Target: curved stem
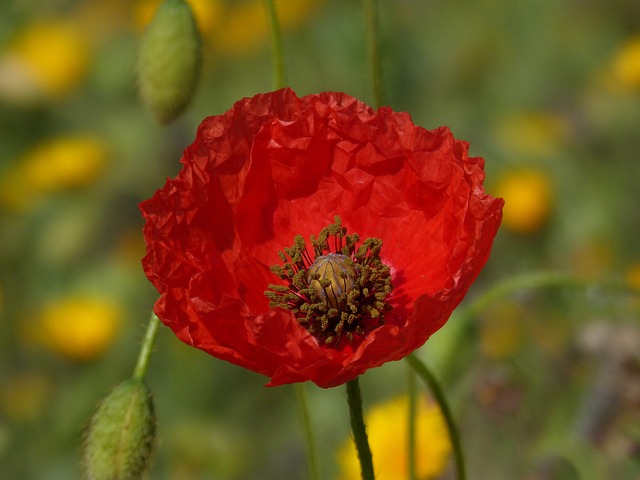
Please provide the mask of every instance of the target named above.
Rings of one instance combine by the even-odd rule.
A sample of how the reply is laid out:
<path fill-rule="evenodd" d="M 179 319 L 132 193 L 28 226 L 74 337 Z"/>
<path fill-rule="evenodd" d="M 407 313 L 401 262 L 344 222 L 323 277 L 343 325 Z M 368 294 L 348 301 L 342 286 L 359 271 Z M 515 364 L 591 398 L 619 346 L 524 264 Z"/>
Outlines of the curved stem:
<path fill-rule="evenodd" d="M 308 409 L 307 405 L 306 396 L 304 389 L 304 384 L 294 384 L 293 386 L 304 437 L 307 457 L 308 473 L 309 480 L 320 480 L 318 465 L 316 455 L 315 442 Z"/>
<path fill-rule="evenodd" d="M 379 29 L 378 0 L 363 0 L 364 6 L 369 66 L 375 107 L 378 108 L 384 104 L 382 72 L 379 50 Z"/>
<path fill-rule="evenodd" d="M 453 449 L 454 459 L 456 466 L 458 480 L 466 480 L 466 473 L 461 445 L 457 429 L 447 401 L 442 389 L 434 376 L 418 358 L 411 354 L 405 358 L 418 375 L 425 383 L 431 392 L 439 407 L 445 420 Z"/>
<path fill-rule="evenodd" d="M 135 369 L 134 368 L 133 378 L 142 381 L 146 373 L 152 349 L 154 345 L 157 331 L 159 324 L 159 320 L 157 316 L 152 313 L 147 328 L 142 344 L 138 357 Z"/>
<path fill-rule="evenodd" d="M 547 272 L 543 271 L 539 272 L 528 273 L 506 279 L 495 284 L 487 290 L 465 308 L 459 309 L 458 314 L 465 318 L 472 317 L 476 315 L 500 299 L 516 291 L 548 287 L 565 287 L 569 286 L 582 287 L 592 285 L 592 282 L 574 276 L 569 274 L 557 272 Z"/>
<path fill-rule="evenodd" d="M 364 420 L 362 406 L 362 400 L 360 391 L 359 380 L 356 378 L 346 383 L 351 427 L 361 469 L 361 476 L 362 480 L 375 480 L 373 467 L 372 456 L 369 445 Z"/>
<path fill-rule="evenodd" d="M 473 332 L 477 324 L 471 320 L 502 299 L 519 291 L 552 288 L 578 288 L 583 289 L 594 288 L 626 294 L 636 295 L 640 292 L 627 283 L 620 279 L 608 279 L 595 281 L 591 279 L 582 278 L 568 273 L 548 271 L 531 272 L 507 278 L 496 283 L 491 286 L 472 300 L 460 306 L 454 313 L 456 323 L 460 326 L 456 330 L 456 335 L 459 339 L 464 338 Z M 459 355 L 453 348 L 449 354 L 442 361 L 443 367 L 438 369 L 447 383 L 455 373 L 455 359 Z"/>
<path fill-rule="evenodd" d="M 273 67 L 273 88 L 276 89 L 283 88 L 286 84 L 286 80 L 283 56 L 283 51 L 281 34 L 275 5 L 273 0 L 263 0 L 265 11 L 267 15 L 269 26 L 271 42 L 271 52 Z"/>
<path fill-rule="evenodd" d="M 527 290 L 554 287 L 569 287 L 586 288 L 590 287 L 617 290 L 637 295 L 640 292 L 628 283 L 621 280 L 612 279 L 601 281 L 583 278 L 567 273 L 548 271 L 541 271 L 528 273 L 505 279 L 495 284 L 467 306 L 459 309 L 457 313 L 465 320 L 478 314 L 500 299 L 520 290 Z"/>

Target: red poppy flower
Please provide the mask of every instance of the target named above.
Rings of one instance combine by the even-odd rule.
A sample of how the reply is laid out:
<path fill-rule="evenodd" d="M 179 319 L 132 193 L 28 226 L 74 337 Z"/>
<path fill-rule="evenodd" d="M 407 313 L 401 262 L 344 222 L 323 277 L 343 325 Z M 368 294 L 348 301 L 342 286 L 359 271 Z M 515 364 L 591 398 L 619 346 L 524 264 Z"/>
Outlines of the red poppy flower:
<path fill-rule="evenodd" d="M 456 140 L 445 126 L 430 132 L 413 124 L 409 115 L 382 108 L 376 112 L 348 94 L 328 92 L 298 98 L 289 88 L 240 100 L 223 115 L 206 118 L 201 124 L 194 143 L 183 152 L 181 172 L 141 205 L 147 249 L 142 267 L 161 295 L 155 306 L 155 313 L 181 340 L 212 355 L 270 377 L 270 386 L 310 380 L 322 387 L 332 387 L 351 380 L 368 369 L 404 357 L 425 343 L 447 320 L 485 264 L 502 215 L 503 200 L 490 197 L 483 189 L 484 160 L 467 156 L 468 143 Z"/>

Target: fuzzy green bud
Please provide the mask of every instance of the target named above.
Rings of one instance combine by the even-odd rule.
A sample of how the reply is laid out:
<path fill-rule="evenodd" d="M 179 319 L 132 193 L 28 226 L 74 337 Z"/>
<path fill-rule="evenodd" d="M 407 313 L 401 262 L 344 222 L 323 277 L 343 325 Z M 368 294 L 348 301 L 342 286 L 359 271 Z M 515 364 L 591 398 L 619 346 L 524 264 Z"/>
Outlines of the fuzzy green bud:
<path fill-rule="evenodd" d="M 120 384 L 105 398 L 92 418 L 85 441 L 84 450 L 85 477 L 89 480 L 130 480 L 142 478 L 149 469 L 155 446 L 156 424 L 152 397 L 148 388 L 141 380 L 131 379 Z"/>
<path fill-rule="evenodd" d="M 164 0 L 159 6 L 152 20 L 143 35 L 139 49 L 138 60 L 138 81 L 140 94 L 143 101 L 161 123 L 166 124 L 175 119 L 189 104 L 195 92 L 200 74 L 202 62 L 202 52 L 201 39 L 191 7 L 183 0 Z"/>

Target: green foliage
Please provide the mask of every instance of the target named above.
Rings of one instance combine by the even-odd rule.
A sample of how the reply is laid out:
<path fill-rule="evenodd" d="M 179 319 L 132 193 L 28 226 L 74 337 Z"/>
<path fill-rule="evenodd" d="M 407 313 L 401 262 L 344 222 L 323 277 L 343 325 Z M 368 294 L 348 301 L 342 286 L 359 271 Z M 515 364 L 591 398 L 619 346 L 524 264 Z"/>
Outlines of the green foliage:
<path fill-rule="evenodd" d="M 485 157 L 489 192 L 504 174 L 524 168 L 542 172 L 553 185 L 548 216 L 539 230 L 525 235 L 502 227 L 486 268 L 453 318 L 418 353 L 442 380 L 461 434 L 469 478 L 476 480 L 540 479 L 636 479 L 640 474 L 638 384 L 640 304 L 637 295 L 620 288 L 557 285 L 503 292 L 488 304 L 479 299 L 496 284 L 539 270 L 562 272 L 597 285 L 614 278 L 621 283 L 639 262 L 640 88 L 615 77 L 617 52 L 639 32 L 637 1 L 583 2 L 556 0 L 422 2 L 403 0 L 379 3 L 385 100 L 395 109 L 409 112 L 425 129 L 447 124 L 458 138 L 470 139 L 471 154 Z M 82 431 L 104 391 L 131 375 L 145 323 L 157 294 L 142 274 L 142 220 L 136 205 L 180 170 L 178 159 L 204 117 L 225 112 L 235 100 L 271 89 L 271 64 L 264 17 L 251 14 L 252 1 L 201 2 L 221 6 L 207 18 L 198 17 L 204 56 L 200 89 L 191 87 L 197 72 L 195 39 L 188 40 L 190 54 L 179 58 L 190 81 L 176 88 L 187 108 L 174 123 L 160 129 L 140 103 L 136 91 L 136 65 L 142 32 L 131 12 L 144 2 L 71 1 L 9 6 L 0 18 L 0 460 L 2 478 L 81 478 Z M 261 479 L 304 478 L 306 466 L 291 388 L 263 389 L 265 379 L 184 346 L 162 325 L 146 379 L 156 401 L 160 441 L 151 479 Z M 283 25 L 283 45 L 289 83 L 299 94 L 338 89 L 372 103 L 367 74 L 363 19 L 360 2 L 322 1 L 304 19 Z M 24 27 L 48 17 L 63 17 L 82 29 L 90 55 L 86 68 L 65 96 L 34 95 L 11 50 Z M 42 313 L 48 305 L 70 296 L 97 297 L 118 305 L 122 312 L 116 336 L 102 349 L 80 359 L 69 357 L 42 329 Z M 24 176 L 23 164 L 33 148 L 49 140 L 83 133 L 95 135 L 109 148 L 100 170 L 83 184 L 43 186 Z M 323 479 L 336 477 L 335 447 L 350 435 L 343 391 L 307 388 Z M 368 372 L 361 380 L 365 407 L 406 389 L 406 365 L 399 361 Z M 282 18 L 293 18 L 302 0 L 276 2 Z M 155 66 L 147 81 L 169 81 L 169 67 Z M 52 53 L 52 38 L 40 41 L 44 53 Z M 173 109 L 163 93 L 161 110 Z M 184 31 L 193 31 L 185 17 L 180 17 Z M 57 52 L 56 67 L 65 57 Z M 71 330 L 88 329 L 83 322 Z"/>

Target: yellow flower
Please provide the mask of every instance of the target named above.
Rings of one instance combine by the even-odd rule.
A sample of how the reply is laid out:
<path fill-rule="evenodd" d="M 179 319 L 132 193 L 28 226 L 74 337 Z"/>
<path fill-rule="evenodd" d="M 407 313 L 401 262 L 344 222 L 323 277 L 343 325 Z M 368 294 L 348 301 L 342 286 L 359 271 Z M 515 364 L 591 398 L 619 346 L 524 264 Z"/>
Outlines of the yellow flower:
<path fill-rule="evenodd" d="M 43 412 L 47 406 L 53 386 L 51 380 L 42 375 L 32 374 L 22 374 L 13 376 L 4 379 L 0 388 L 0 409 L 9 419 L 19 422 L 26 422 L 36 420 Z"/>
<path fill-rule="evenodd" d="M 627 282 L 631 287 L 635 289 L 640 290 L 640 262 L 635 262 L 628 268 L 626 276 Z"/>
<path fill-rule="evenodd" d="M 77 296 L 62 299 L 46 306 L 40 314 L 40 324 L 42 339 L 50 349 L 61 356 L 72 360 L 85 361 L 93 359 L 101 355 L 113 342 L 121 327 L 122 314 L 119 306 L 111 301 L 106 299 L 94 297 Z"/>
<path fill-rule="evenodd" d="M 504 119 L 496 128 L 497 142 L 511 154 L 524 155 L 535 157 L 543 157 L 551 155 L 560 147 L 570 133 L 570 126 L 566 119 L 553 113 L 539 112 L 517 114 Z"/>
<path fill-rule="evenodd" d="M 593 238 L 586 238 L 578 245 L 574 245 L 570 253 L 567 258 L 572 271 L 584 278 L 596 279 L 610 275 L 615 262 L 616 252 L 612 246 L 614 243 L 610 237 L 605 236 Z"/>
<path fill-rule="evenodd" d="M 546 174 L 537 170 L 530 169 L 505 173 L 499 180 L 493 192 L 497 196 L 505 199 L 505 205 L 503 211 L 503 225 L 515 232 L 525 234 L 531 234 L 540 230 L 548 219 L 552 208 L 552 187 L 550 179 Z"/>
<path fill-rule="evenodd" d="M 89 135 L 76 135 L 57 138 L 41 143 L 29 151 L 12 168 L 7 170 L 0 180 L 0 203 L 10 208 L 19 210 L 26 207 L 35 202 L 42 193 L 80 187 L 93 182 L 102 172 L 106 164 L 108 153 L 106 144 L 96 137 Z"/>
<path fill-rule="evenodd" d="M 373 407 L 366 415 L 367 430 L 374 463 L 377 480 L 405 480 L 408 476 L 408 450 L 407 446 L 408 428 L 408 396 L 404 395 Z M 445 422 L 437 406 L 427 402 L 426 398 L 420 398 L 417 403 L 416 424 L 416 473 L 419 480 L 427 480 L 437 477 L 446 467 L 451 448 Z M 338 455 L 340 470 L 339 480 L 358 480 L 360 476 L 360 469 L 353 441 L 349 438 L 339 450 Z"/>
<path fill-rule="evenodd" d="M 216 32 L 214 46 L 219 50 L 227 54 L 238 53 L 245 54 L 265 44 L 267 40 L 268 30 L 264 9 L 262 2 L 251 1 L 242 3 L 226 13 L 224 21 Z"/>
<path fill-rule="evenodd" d="M 106 144 L 94 137 L 88 136 L 75 136 L 73 137 L 64 137 L 43 143 L 27 154 L 23 161 L 23 171 L 29 182 L 35 187 L 44 191 L 50 191 L 72 187 L 82 186 L 91 183 L 101 173 L 106 162 L 107 152 Z"/>
<path fill-rule="evenodd" d="M 205 43 L 210 44 L 216 51 L 226 55 L 247 54 L 266 45 L 268 41 L 268 26 L 263 0 L 250 0 L 227 2 L 220 0 L 186 0 L 192 8 Z M 279 3 L 276 8 L 280 25 L 283 30 L 296 28 L 312 17 L 321 0 L 295 0 Z M 134 22 L 139 31 L 143 30 L 150 21 L 161 0 L 137 0 L 134 5 L 133 12 Z"/>
<path fill-rule="evenodd" d="M 63 19 L 51 19 L 37 22 L 27 26 L 14 40 L 0 60 L 0 91 L 7 96 L 22 98 L 30 98 L 39 94 L 52 97 L 64 96 L 76 87 L 83 79 L 87 71 L 90 55 L 89 43 L 81 31 L 80 26 Z"/>
<path fill-rule="evenodd" d="M 615 80 L 624 87 L 632 89 L 640 89 L 640 34 L 625 42 L 615 56 L 612 62 L 612 70 Z"/>
<path fill-rule="evenodd" d="M 186 0 L 191 8 L 196 19 L 199 30 L 203 35 L 211 31 L 219 22 L 222 15 L 223 3 L 221 0 Z M 139 31 L 144 30 L 151 20 L 157 8 L 162 0 L 138 0 L 134 5 L 133 15 L 135 24 Z"/>
<path fill-rule="evenodd" d="M 220 24 L 213 41 L 217 50 L 227 54 L 245 54 L 264 46 L 268 41 L 268 25 L 264 7 L 262 0 L 251 0 L 242 2 L 231 2 L 234 6 L 227 11 L 224 16 L 224 21 Z M 296 28 L 310 18 L 320 2 L 316 0 L 296 0 L 288 2 L 282 2 L 277 5 L 277 12 L 280 25 L 283 30 Z"/>
<path fill-rule="evenodd" d="M 480 324 L 480 344 L 482 352 L 488 357 L 494 359 L 502 359 L 510 356 L 514 354 L 522 344 L 524 334 L 522 320 L 521 312 L 517 304 L 513 302 L 501 302 L 493 308 L 485 315 L 483 315 L 483 320 Z"/>

